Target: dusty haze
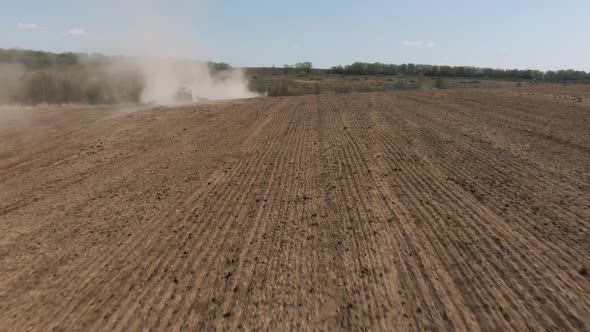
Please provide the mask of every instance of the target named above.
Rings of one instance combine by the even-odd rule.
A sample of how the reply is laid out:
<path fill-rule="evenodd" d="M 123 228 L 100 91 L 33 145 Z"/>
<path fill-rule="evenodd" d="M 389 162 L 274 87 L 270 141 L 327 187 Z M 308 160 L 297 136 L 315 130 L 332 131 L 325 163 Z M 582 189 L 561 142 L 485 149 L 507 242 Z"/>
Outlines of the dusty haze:
<path fill-rule="evenodd" d="M 145 3 L 133 2 L 133 7 L 130 7 L 130 20 L 135 22 L 134 27 L 119 40 L 113 40 L 119 45 L 125 45 L 124 52 L 128 54 L 141 54 L 138 65 L 142 74 L 144 88 L 141 95 L 141 102 L 155 102 L 165 104 L 174 103 L 174 96 L 179 86 L 183 85 L 191 88 L 194 98 L 219 100 L 224 99 L 257 97 L 256 93 L 250 91 L 242 70 L 234 69 L 214 75 L 210 72 L 209 68 L 205 62 L 182 60 L 193 56 L 199 57 L 198 36 L 192 35 L 181 25 L 173 23 L 171 19 L 159 15 Z"/>
<path fill-rule="evenodd" d="M 248 83 L 240 69 L 233 69 L 213 75 L 206 63 L 191 61 L 184 61 L 167 58 L 155 58 L 143 57 L 138 59 L 138 67 L 142 75 L 144 87 L 141 96 L 141 102 L 155 102 L 161 104 L 177 103 L 174 99 L 176 91 L 180 85 L 191 87 L 194 99 L 207 99 L 216 100 L 238 98 L 248 98 L 258 96 L 248 89 Z"/>
<path fill-rule="evenodd" d="M 244 74 L 241 69 L 216 70 L 206 62 L 198 46 L 198 39 L 195 32 L 176 22 L 174 18 L 160 16 L 144 2 L 137 1 L 117 3 L 105 0 L 104 8 L 125 13 L 131 27 L 110 35 L 105 31 L 90 31 L 83 42 L 93 50 L 125 55 L 104 57 L 99 55 L 79 56 L 75 64 L 65 63 L 21 64 L 22 59 L 14 59 L 12 63 L 0 64 L 0 104 L 65 104 L 78 103 L 99 104 L 138 103 L 176 104 L 175 95 L 181 85 L 191 88 L 194 100 L 209 99 L 213 100 L 256 97 L 258 95 L 250 91 Z"/>
<path fill-rule="evenodd" d="M 5 103 L 12 99 L 13 96 L 20 92 L 21 87 L 19 82 L 19 78 L 24 74 L 25 70 L 21 64 L 15 63 L 0 64 L 0 103 Z"/>

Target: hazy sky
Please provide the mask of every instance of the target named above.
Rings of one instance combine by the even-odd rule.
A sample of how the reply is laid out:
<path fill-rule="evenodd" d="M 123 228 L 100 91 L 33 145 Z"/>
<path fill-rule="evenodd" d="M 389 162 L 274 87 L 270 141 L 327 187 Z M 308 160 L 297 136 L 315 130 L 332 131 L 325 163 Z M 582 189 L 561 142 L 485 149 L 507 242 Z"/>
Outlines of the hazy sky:
<path fill-rule="evenodd" d="M 488 0 L 438 1 L 431 0 L 403 1 L 295 0 L 291 1 L 269 0 L 179 0 L 175 1 L 55 0 L 0 0 L 0 48 L 18 47 L 56 51 L 74 51 L 134 54 L 154 50 L 173 50 L 170 54 L 228 62 L 236 66 L 280 66 L 302 61 L 312 61 L 316 67 L 325 67 L 357 61 L 397 63 L 409 62 L 435 64 L 486 66 L 507 68 L 561 69 L 565 67 L 590 71 L 590 0 Z"/>

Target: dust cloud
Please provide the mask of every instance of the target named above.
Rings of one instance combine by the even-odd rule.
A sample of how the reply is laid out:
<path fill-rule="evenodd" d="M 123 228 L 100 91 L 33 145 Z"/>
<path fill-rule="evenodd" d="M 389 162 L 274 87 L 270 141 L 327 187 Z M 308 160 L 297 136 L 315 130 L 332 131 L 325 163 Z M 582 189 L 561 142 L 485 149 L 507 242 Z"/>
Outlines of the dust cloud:
<path fill-rule="evenodd" d="M 129 104 L 144 103 L 166 105 L 192 102 L 186 96 L 186 91 L 191 92 L 193 101 L 216 100 L 257 97 L 259 95 L 249 90 L 248 81 L 241 69 L 214 65 L 204 60 L 194 28 L 197 19 L 183 22 L 175 17 L 166 17 L 150 5 L 151 1 L 126 0 L 122 1 L 106 0 L 88 8 L 103 10 L 107 13 L 117 13 L 125 23 L 114 30 L 109 28 L 90 30 L 81 43 L 85 49 L 98 53 L 84 53 L 68 54 L 76 59 L 69 63 L 56 62 L 57 55 L 48 53 L 46 63 L 26 63 L 28 54 L 9 63 L 0 63 L 0 105 L 10 104 L 15 105 Z M 178 91 L 185 91 L 184 98 L 178 98 Z"/>
<path fill-rule="evenodd" d="M 175 22 L 172 18 L 159 15 L 154 8 L 150 8 L 147 2 L 132 1 L 132 6 L 127 7 L 133 25 L 127 34 L 123 34 L 121 38 L 112 41 L 118 45 L 127 45 L 122 51 L 127 54 L 140 55 L 137 59 L 137 64 L 143 80 L 143 88 L 140 99 L 145 103 L 172 104 L 180 102 L 175 98 L 177 92 L 180 87 L 189 87 L 195 100 L 217 100 L 241 98 L 251 98 L 259 95 L 248 89 L 248 82 L 242 70 L 234 68 L 215 72 L 205 61 L 188 58 L 200 58 L 197 36 L 190 34 L 186 26 Z"/>
<path fill-rule="evenodd" d="M 5 63 L 0 65 L 0 139 L 12 128 L 19 127 L 23 127 L 29 122 L 29 112 L 21 106 L 14 103 L 15 96 L 19 95 L 23 89 L 23 85 L 22 81 L 18 79 L 24 75 L 26 69 L 21 64 L 15 63 Z"/>
<path fill-rule="evenodd" d="M 16 63 L 0 63 L 0 104 L 6 104 L 11 102 L 14 98 L 14 96 L 18 95 L 22 89 L 22 82 L 18 78 L 22 77 L 25 73 L 25 69 L 23 65 Z"/>
<path fill-rule="evenodd" d="M 257 97 L 257 94 L 248 90 L 248 83 L 241 69 L 231 69 L 216 73 L 212 73 L 208 65 L 201 62 L 168 58 L 143 57 L 138 59 L 138 67 L 143 79 L 143 88 L 140 99 L 145 103 L 172 104 L 179 103 L 175 97 L 177 91 L 181 86 L 189 87 L 195 100 L 216 100 Z"/>

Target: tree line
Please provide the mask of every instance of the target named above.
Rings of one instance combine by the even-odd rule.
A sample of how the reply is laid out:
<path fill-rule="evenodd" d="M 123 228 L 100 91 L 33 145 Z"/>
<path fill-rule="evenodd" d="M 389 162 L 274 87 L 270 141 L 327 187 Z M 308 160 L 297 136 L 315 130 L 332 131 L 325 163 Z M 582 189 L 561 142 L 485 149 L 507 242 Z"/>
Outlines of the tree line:
<path fill-rule="evenodd" d="M 590 82 L 590 73 L 583 71 L 568 69 L 570 70 L 547 71 L 531 70 L 484 68 L 468 66 L 446 66 L 415 64 L 410 63 L 406 64 L 395 64 L 373 63 L 356 62 L 352 64 L 344 66 L 334 66 L 329 70 L 331 74 L 350 75 L 397 75 L 420 76 L 443 77 L 480 78 L 522 80 L 537 80 L 549 82 L 568 82 L 573 81 Z"/>
<path fill-rule="evenodd" d="M 284 74 L 288 74 L 293 71 L 299 73 L 309 73 L 313 70 L 313 66 L 312 62 L 305 61 L 307 62 L 303 62 L 297 63 L 293 65 L 285 64 L 283 68 L 283 72 Z"/>
<path fill-rule="evenodd" d="M 59 66 L 84 65 L 103 65 L 133 59 L 133 57 L 127 56 L 109 56 L 98 53 L 74 53 L 70 52 L 60 53 L 56 53 L 32 50 L 14 49 L 0 49 L 0 63 L 16 63 L 21 64 L 28 68 L 43 68 Z M 222 62 L 215 62 L 209 61 L 207 63 L 211 71 L 215 72 L 229 70 L 232 68 L 229 64 Z"/>

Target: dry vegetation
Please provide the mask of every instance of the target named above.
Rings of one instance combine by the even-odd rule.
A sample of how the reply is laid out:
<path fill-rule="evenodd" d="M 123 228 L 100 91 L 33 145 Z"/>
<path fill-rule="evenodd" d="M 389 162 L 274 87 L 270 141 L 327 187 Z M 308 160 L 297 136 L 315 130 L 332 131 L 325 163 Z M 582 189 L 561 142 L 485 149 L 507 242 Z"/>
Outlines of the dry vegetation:
<path fill-rule="evenodd" d="M 516 81 L 481 79 L 453 78 L 439 78 L 433 77 L 400 75 L 396 76 L 374 75 L 340 75 L 319 71 L 312 73 L 292 73 L 288 74 L 263 72 L 259 72 L 255 70 L 249 70 L 249 87 L 253 91 L 270 96 L 298 96 L 312 94 L 337 94 L 357 92 L 382 92 L 389 91 L 422 90 L 463 88 L 482 88 L 515 87 L 520 83 Z M 531 85 L 530 80 L 519 85 Z"/>
<path fill-rule="evenodd" d="M 2 330 L 136 330 L 146 328 L 171 330 L 249 329 L 452 330 L 588 330 L 590 326 L 590 240 L 590 131 L 590 90 L 586 87 L 540 86 L 523 88 L 331 94 L 266 98 L 136 112 L 132 109 L 32 110 L 3 118 L 0 144 L 0 324 Z"/>

